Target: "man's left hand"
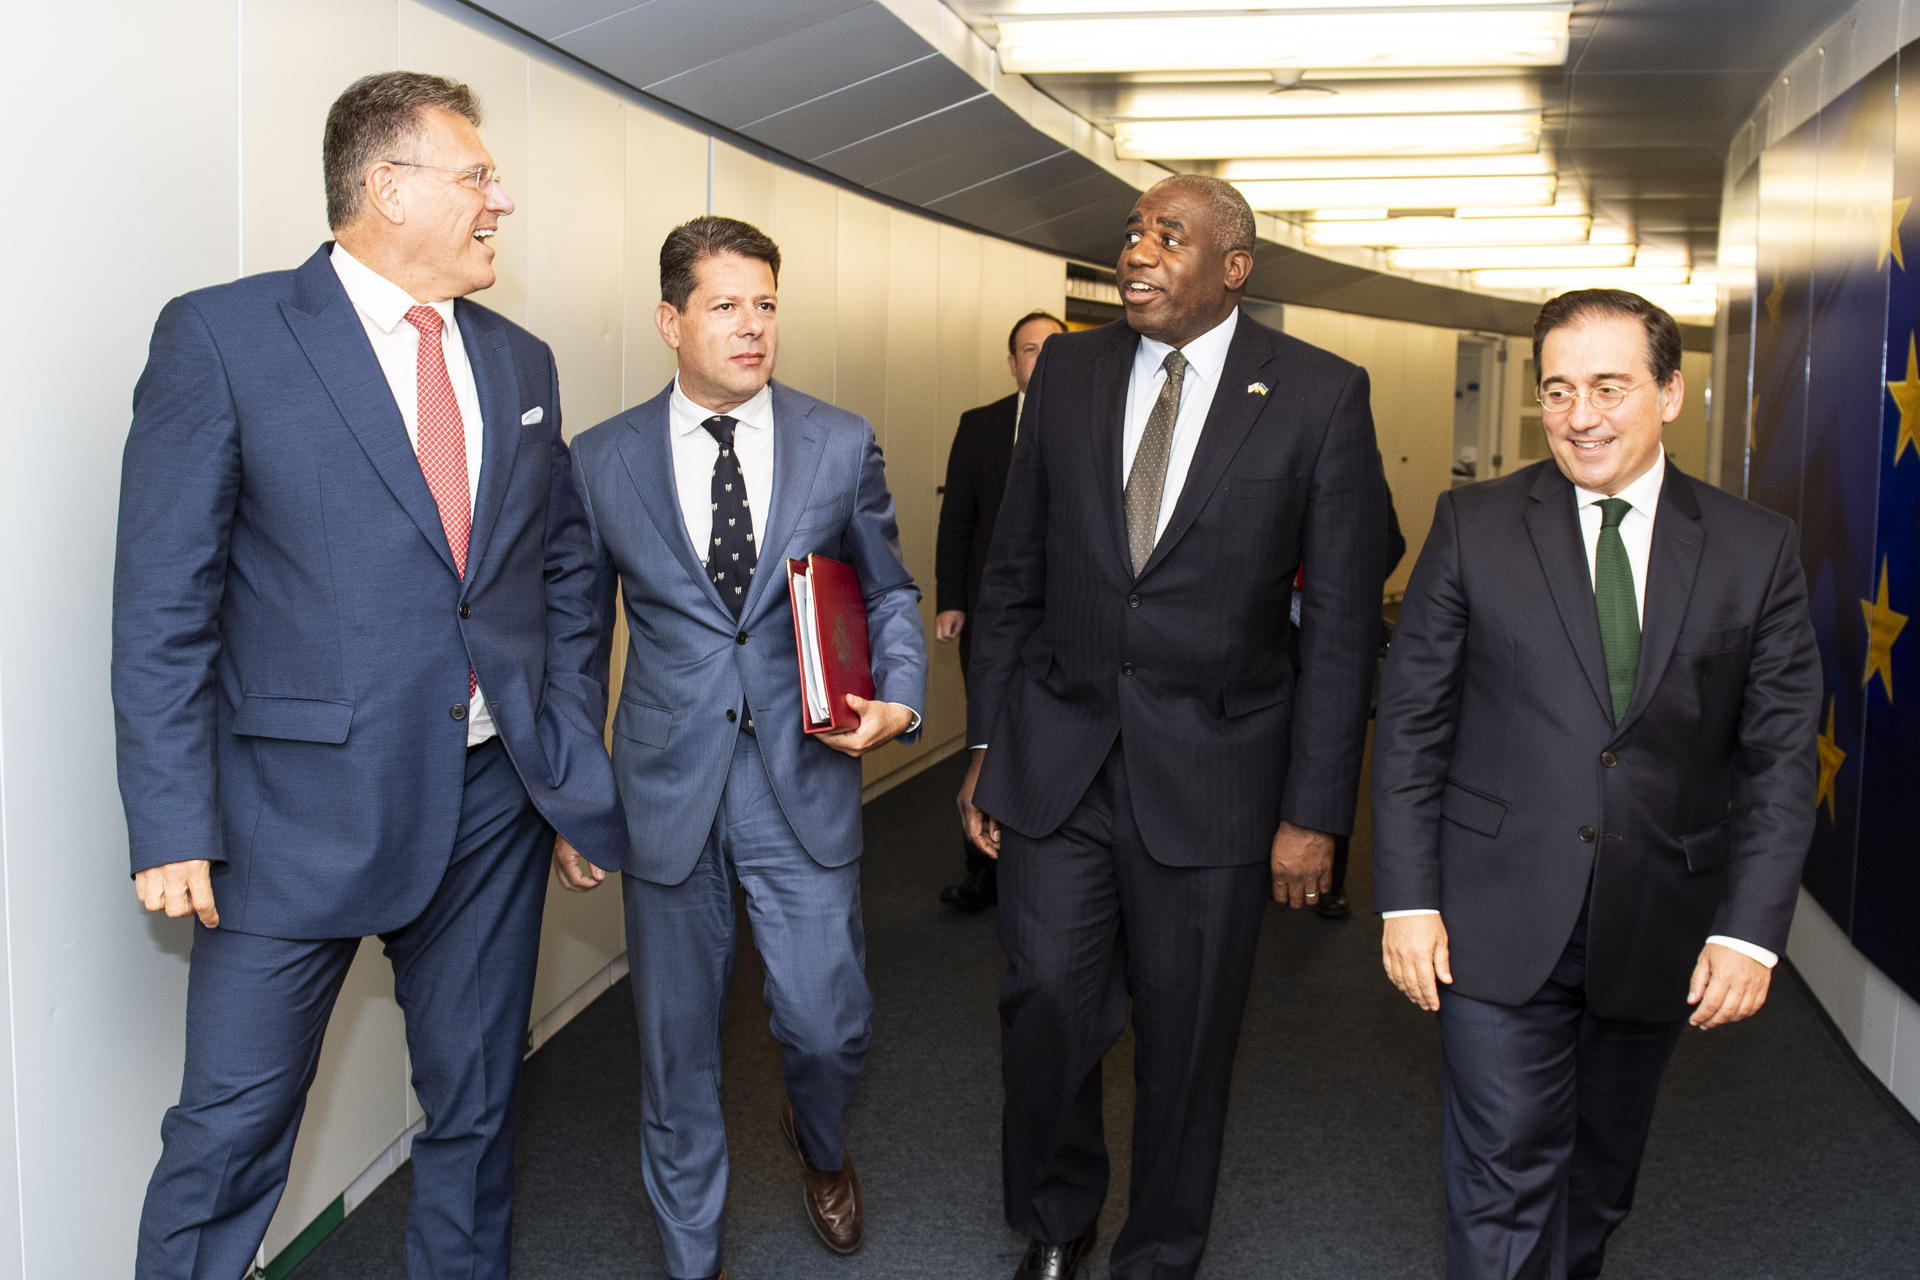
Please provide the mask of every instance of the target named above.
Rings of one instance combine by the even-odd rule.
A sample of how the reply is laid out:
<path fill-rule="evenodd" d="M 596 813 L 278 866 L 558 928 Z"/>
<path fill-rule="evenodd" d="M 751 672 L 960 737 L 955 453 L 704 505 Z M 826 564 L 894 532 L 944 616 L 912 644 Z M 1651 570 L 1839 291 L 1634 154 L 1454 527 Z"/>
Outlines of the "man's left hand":
<path fill-rule="evenodd" d="M 562 836 L 556 834 L 552 857 L 557 880 L 564 889 L 575 892 L 587 892 L 599 886 L 605 880 L 605 871 L 587 860 Z"/>
<path fill-rule="evenodd" d="M 1767 998 L 1772 972 L 1769 967 L 1734 949 L 1710 941 L 1703 948 L 1690 981 L 1688 1003 L 1697 1006 L 1689 1020 L 1692 1026 L 1704 1030 L 1743 1020 L 1758 1012 Z"/>
<path fill-rule="evenodd" d="M 819 734 L 817 739 L 838 752 L 857 758 L 883 745 L 906 732 L 913 722 L 913 711 L 901 704 L 867 700 L 853 694 L 845 694 L 845 704 L 859 716 L 859 724 L 853 729 Z"/>
<path fill-rule="evenodd" d="M 1330 889 L 1334 841 L 1331 835 L 1282 821 L 1272 841 L 1270 857 L 1273 897 L 1281 905 L 1297 909 L 1317 900 Z"/>

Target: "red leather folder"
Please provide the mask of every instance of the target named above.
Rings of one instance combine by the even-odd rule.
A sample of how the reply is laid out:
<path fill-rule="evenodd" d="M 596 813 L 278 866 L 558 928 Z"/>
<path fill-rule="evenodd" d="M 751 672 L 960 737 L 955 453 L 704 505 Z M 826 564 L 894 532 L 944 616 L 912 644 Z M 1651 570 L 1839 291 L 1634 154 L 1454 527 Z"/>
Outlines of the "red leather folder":
<path fill-rule="evenodd" d="M 803 731 L 814 734 L 858 728 L 859 716 L 845 704 L 845 695 L 850 693 L 869 700 L 874 697 L 866 611 L 857 572 L 850 565 L 818 554 L 811 554 L 804 560 L 788 559 L 787 566 L 802 693 Z"/>

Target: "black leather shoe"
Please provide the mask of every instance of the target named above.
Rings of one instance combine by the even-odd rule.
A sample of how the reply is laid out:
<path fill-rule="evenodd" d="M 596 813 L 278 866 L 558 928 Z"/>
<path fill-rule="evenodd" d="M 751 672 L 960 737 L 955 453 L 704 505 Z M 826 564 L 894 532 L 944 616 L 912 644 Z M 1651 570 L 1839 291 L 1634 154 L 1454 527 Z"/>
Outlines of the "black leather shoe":
<path fill-rule="evenodd" d="M 1080 1271 L 1087 1257 L 1093 1250 L 1097 1234 L 1097 1222 L 1079 1239 L 1063 1244 L 1049 1244 L 1033 1239 L 1012 1280 L 1072 1280 Z"/>
<path fill-rule="evenodd" d="M 941 903 L 971 912 L 977 912 L 994 906 L 997 902 L 997 876 L 992 868 L 971 870 L 960 884 L 944 887 L 940 893 Z"/>
<path fill-rule="evenodd" d="M 1314 905 L 1314 912 L 1323 919 L 1340 919 L 1348 917 L 1351 911 L 1350 901 L 1344 893 L 1333 893 L 1320 897 Z"/>

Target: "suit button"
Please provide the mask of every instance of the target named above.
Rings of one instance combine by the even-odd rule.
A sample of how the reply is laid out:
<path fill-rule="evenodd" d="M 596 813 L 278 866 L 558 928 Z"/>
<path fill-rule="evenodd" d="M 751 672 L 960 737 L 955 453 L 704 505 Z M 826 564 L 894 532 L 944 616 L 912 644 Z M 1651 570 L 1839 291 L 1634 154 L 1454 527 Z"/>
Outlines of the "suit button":
<path fill-rule="evenodd" d="M 1603 766 L 1608 768 L 1612 768 L 1616 766 L 1618 762 L 1618 757 L 1611 751 L 1603 751 L 1600 757 L 1600 761 Z"/>
<path fill-rule="evenodd" d="M 1129 662 L 1122 665 L 1121 672 L 1123 676 L 1131 677 L 1135 671 L 1134 664 Z"/>
<path fill-rule="evenodd" d="M 465 704 L 454 704 L 450 709 L 450 717 L 456 721 L 463 721 L 467 715 L 467 708 Z"/>
<path fill-rule="evenodd" d="M 1139 608 L 1142 600 L 1138 594 L 1130 594 L 1128 597 L 1128 605 L 1132 608 Z"/>
<path fill-rule="evenodd" d="M 737 718 L 737 710 L 729 708 L 725 713 L 726 720 L 730 723 L 736 722 Z"/>
<path fill-rule="evenodd" d="M 736 634 L 735 640 L 737 645 L 744 645 L 748 643 L 748 633 L 741 631 Z"/>
<path fill-rule="evenodd" d="M 1595 837 L 1595 832 L 1592 827 L 1583 825 L 1579 829 L 1577 835 L 1582 842 L 1590 843 L 1594 841 Z"/>
<path fill-rule="evenodd" d="M 468 619 L 471 615 L 471 607 L 469 602 L 461 601 L 458 607 L 458 614 L 461 619 Z"/>

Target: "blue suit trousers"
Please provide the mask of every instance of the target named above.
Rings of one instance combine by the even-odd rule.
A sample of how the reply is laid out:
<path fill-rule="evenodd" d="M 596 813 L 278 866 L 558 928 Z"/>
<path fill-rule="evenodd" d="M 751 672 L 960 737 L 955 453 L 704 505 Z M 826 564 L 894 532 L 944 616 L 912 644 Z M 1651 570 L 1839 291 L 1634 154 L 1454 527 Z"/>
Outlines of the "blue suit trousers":
<path fill-rule="evenodd" d="M 517 1093 L 530 1011 L 551 831 L 535 809 L 497 738 L 469 752 L 456 843 L 444 878 L 419 917 L 382 937 L 405 1018 L 414 1089 L 426 1116 L 412 1147 L 415 1180 L 406 1236 L 408 1280 L 481 1280 L 508 1276 Z M 237 1280 L 249 1270 L 285 1186 L 292 1149 L 334 1004 L 361 939 L 285 940 L 196 925 L 189 979 L 185 1070 L 180 1101 L 163 1119 L 163 1153 L 150 1182 L 139 1231 L 136 1280 Z"/>
<path fill-rule="evenodd" d="M 843 1125 L 866 1057 L 873 1001 L 865 976 L 858 861 L 834 869 L 820 866 L 804 851 L 772 790 L 755 738 L 744 731 L 739 736 L 713 827 L 689 877 L 675 885 L 657 884 L 628 873 L 622 879 L 631 979 L 642 1052 L 642 1171 L 659 1227 L 668 1275 L 703 1278 L 719 1272 L 728 1166 L 721 1102 L 721 1024 L 736 951 L 735 887 L 743 889 L 752 932 L 766 975 L 764 991 L 800 1147 L 817 1169 L 841 1168 Z"/>

